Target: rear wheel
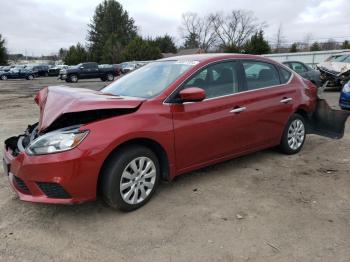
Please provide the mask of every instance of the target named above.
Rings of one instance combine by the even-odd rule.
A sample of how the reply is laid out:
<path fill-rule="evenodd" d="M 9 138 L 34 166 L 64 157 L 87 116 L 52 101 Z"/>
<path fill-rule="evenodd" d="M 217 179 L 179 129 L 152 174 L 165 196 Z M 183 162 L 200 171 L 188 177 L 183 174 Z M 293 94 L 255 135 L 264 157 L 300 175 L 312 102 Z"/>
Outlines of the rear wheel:
<path fill-rule="evenodd" d="M 1 78 L 1 80 L 7 80 L 7 76 L 6 75 L 2 75 Z"/>
<path fill-rule="evenodd" d="M 149 149 L 143 146 L 134 145 L 122 149 L 114 153 L 109 159 L 102 170 L 101 177 L 101 187 L 103 196 L 107 204 L 112 207 L 125 211 L 132 211 L 142 206 L 148 202 L 156 190 L 159 180 L 160 169 L 158 160 L 155 154 Z"/>
<path fill-rule="evenodd" d="M 106 79 L 107 77 L 107 81 L 113 81 L 114 79 L 114 75 L 112 74 L 107 74 Z"/>
<path fill-rule="evenodd" d="M 295 154 L 299 152 L 302 148 L 305 141 L 306 135 L 306 127 L 305 120 L 302 116 L 298 114 L 294 114 L 289 120 L 284 130 L 281 141 L 280 146 L 281 151 L 286 154 Z"/>
<path fill-rule="evenodd" d="M 27 78 L 27 80 L 33 80 L 34 78 L 34 76 L 32 75 L 28 75 Z"/>

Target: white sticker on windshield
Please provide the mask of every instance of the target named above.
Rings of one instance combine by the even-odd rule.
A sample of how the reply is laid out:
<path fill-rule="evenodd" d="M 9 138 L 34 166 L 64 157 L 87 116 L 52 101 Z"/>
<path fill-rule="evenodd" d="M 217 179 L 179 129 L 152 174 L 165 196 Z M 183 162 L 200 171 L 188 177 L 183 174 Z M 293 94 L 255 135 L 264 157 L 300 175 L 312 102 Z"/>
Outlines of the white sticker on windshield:
<path fill-rule="evenodd" d="M 200 62 L 198 61 L 176 61 L 175 64 L 188 65 L 189 65 L 193 66 L 198 64 Z"/>

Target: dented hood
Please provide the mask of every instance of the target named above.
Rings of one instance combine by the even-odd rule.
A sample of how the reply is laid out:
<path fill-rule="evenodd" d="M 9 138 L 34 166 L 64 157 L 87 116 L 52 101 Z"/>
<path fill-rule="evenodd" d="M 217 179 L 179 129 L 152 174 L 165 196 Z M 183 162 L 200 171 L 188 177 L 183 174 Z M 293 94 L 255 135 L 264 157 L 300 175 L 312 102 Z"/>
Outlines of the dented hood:
<path fill-rule="evenodd" d="M 331 71 L 335 72 L 340 75 L 350 70 L 350 63 L 338 62 L 325 62 L 317 65 L 317 67 L 321 69 L 323 68 L 328 70 Z"/>
<path fill-rule="evenodd" d="M 139 107 L 144 100 L 145 99 L 120 97 L 103 93 L 99 91 L 95 91 L 82 88 L 74 88 L 62 86 L 50 86 L 52 87 L 47 87 L 38 92 L 35 98 L 35 102 L 40 106 L 39 132 L 46 129 L 57 119 L 63 115 L 71 113 L 82 112 L 93 112 L 94 110 L 117 109 L 133 109 Z"/>

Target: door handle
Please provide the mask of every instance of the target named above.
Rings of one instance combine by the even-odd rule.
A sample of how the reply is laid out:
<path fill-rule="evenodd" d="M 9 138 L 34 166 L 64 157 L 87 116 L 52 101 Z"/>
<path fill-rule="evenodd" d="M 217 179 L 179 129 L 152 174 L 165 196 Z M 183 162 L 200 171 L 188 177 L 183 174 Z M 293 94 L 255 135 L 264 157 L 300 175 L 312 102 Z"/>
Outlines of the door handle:
<path fill-rule="evenodd" d="M 246 110 L 246 107 L 238 107 L 233 109 L 229 112 L 232 113 L 238 113 L 242 112 Z"/>
<path fill-rule="evenodd" d="M 293 98 L 283 98 L 280 102 L 285 104 L 293 100 Z"/>

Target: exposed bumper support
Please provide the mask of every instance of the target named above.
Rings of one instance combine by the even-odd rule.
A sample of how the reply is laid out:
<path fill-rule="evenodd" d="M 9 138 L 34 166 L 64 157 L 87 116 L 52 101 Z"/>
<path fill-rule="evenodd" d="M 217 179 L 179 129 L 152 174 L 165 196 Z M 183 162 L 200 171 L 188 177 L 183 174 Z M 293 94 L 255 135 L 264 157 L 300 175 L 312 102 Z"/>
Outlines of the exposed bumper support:
<path fill-rule="evenodd" d="M 335 139 L 341 139 L 344 135 L 346 121 L 350 114 L 349 111 L 338 110 L 332 109 L 324 99 L 319 98 L 317 104 L 316 110 L 310 118 L 309 123 L 308 133 L 315 134 Z"/>

